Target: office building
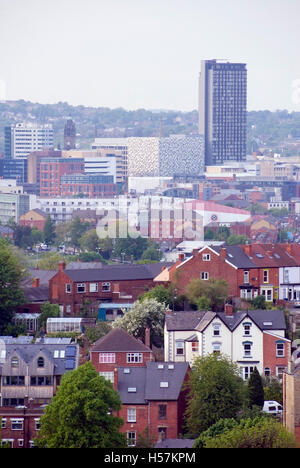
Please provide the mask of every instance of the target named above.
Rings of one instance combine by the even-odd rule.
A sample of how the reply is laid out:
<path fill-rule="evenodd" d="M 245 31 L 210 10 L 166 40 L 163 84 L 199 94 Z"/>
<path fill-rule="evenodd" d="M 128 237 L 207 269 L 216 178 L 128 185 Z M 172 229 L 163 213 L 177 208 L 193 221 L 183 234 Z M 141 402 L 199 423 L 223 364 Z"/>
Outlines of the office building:
<path fill-rule="evenodd" d="M 70 174 L 66 175 L 62 175 L 60 178 L 60 192 L 62 197 L 71 197 L 76 196 L 80 194 L 87 196 L 90 198 L 110 198 L 116 196 L 118 193 L 118 188 L 114 181 L 113 176 L 109 175 L 89 174 Z"/>
<path fill-rule="evenodd" d="M 52 125 L 48 124 L 43 125 L 22 123 L 18 123 L 10 126 L 5 127 L 4 133 L 5 135 L 5 158 L 26 158 L 31 152 L 53 147 L 54 142 L 53 137 L 54 137 Z"/>
<path fill-rule="evenodd" d="M 63 158 L 60 157 L 56 158 L 43 158 L 40 164 L 40 196 L 53 197 L 61 195 L 61 177 L 64 175 L 79 174 L 83 174 L 84 170 L 84 160 L 79 158 L 75 159 Z"/>
<path fill-rule="evenodd" d="M 0 160 L 0 176 L 6 179 L 16 180 L 20 183 L 25 183 L 28 181 L 27 174 L 27 158 L 12 159 L 8 159 L 4 158 L 4 159 Z"/>
<path fill-rule="evenodd" d="M 128 176 L 133 177 L 172 177 L 175 175 L 199 175 L 204 173 L 204 138 L 200 135 L 172 135 L 168 137 L 132 137 L 128 138 Z"/>
<path fill-rule="evenodd" d="M 221 62 L 216 60 L 203 60 L 201 63 L 201 69 L 199 81 L 199 134 L 204 135 L 205 139 L 205 165 L 218 165 L 222 164 L 226 161 L 242 161 L 246 159 L 246 129 L 247 107 L 247 75 L 246 64 L 240 63 Z"/>
<path fill-rule="evenodd" d="M 97 157 L 102 157 L 106 158 L 111 157 L 116 157 L 116 183 L 123 183 L 127 181 L 128 173 L 128 138 L 95 138 L 95 139 L 91 146 L 91 149 L 97 152 Z"/>

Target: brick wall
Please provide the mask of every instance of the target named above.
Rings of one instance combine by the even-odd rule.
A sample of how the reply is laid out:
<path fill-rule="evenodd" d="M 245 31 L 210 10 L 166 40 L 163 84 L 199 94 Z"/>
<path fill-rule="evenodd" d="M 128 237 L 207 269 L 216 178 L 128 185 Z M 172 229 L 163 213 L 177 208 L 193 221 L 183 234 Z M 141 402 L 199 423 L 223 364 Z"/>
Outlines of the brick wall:
<path fill-rule="evenodd" d="M 273 376 L 276 376 L 276 367 L 288 367 L 290 352 L 290 342 L 285 340 L 284 344 L 284 357 L 276 357 L 276 342 L 281 340 L 278 336 L 275 336 L 268 333 L 263 333 L 263 364 L 264 368 L 269 367 Z"/>

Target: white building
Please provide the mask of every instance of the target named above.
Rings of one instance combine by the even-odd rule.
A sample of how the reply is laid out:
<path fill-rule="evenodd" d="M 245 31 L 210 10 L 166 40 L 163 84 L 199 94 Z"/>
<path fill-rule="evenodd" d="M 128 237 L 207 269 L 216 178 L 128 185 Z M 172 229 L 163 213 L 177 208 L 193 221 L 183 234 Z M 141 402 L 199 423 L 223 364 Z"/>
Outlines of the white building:
<path fill-rule="evenodd" d="M 5 147 L 6 157 L 13 158 L 23 158 L 28 156 L 32 152 L 42 150 L 46 148 L 53 148 L 54 142 L 54 136 L 53 129 L 51 124 L 40 125 L 31 123 L 19 123 L 5 128 Z"/>
<path fill-rule="evenodd" d="M 192 365 L 195 359 L 200 356 L 207 356 L 214 353 L 221 354 L 239 365 L 243 378 L 247 379 L 256 367 L 260 374 L 269 375 L 267 370 L 273 366 L 273 373 L 280 376 L 283 369 L 287 364 L 290 352 L 290 341 L 285 338 L 285 321 L 283 312 L 278 310 L 252 310 L 233 313 L 229 305 L 229 312 L 219 313 L 208 311 L 196 311 L 174 312 L 166 315 L 164 335 L 165 362 L 188 362 Z M 266 358 L 265 343 L 266 337 L 272 336 L 274 340 L 274 355 L 270 357 L 270 353 Z M 283 353 L 279 352 L 283 343 L 286 347 Z"/>

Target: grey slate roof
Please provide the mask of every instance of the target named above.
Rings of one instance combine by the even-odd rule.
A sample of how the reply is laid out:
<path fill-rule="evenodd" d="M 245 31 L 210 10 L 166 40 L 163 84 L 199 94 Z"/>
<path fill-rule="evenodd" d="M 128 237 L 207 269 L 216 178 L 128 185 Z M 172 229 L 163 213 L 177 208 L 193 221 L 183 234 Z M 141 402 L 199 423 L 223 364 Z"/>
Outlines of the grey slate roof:
<path fill-rule="evenodd" d="M 146 346 L 139 340 L 135 338 L 126 332 L 122 329 L 118 327 L 113 329 L 106 335 L 95 342 L 91 350 L 92 352 L 96 351 L 97 352 L 151 352 L 151 349 Z"/>
<path fill-rule="evenodd" d="M 206 311 L 187 311 L 181 312 L 175 312 L 170 315 L 166 315 L 166 324 L 167 330 L 171 331 L 182 330 L 194 330 L 200 323 L 206 314 Z"/>
<path fill-rule="evenodd" d="M 238 268 L 243 268 L 248 269 L 253 268 L 257 268 L 257 265 L 253 262 L 250 259 L 246 254 L 242 248 L 237 245 L 230 246 L 226 245 L 222 245 L 224 246 L 212 246 L 211 248 L 217 252 L 218 253 L 219 253 L 221 248 L 226 248 L 227 252 L 226 260 L 227 260 L 232 264 Z"/>
<path fill-rule="evenodd" d="M 5 348 L 6 352 L 6 356 L 5 361 L 7 362 L 12 354 L 16 352 L 22 360 L 28 364 L 32 362 L 41 351 L 45 357 L 54 365 L 54 375 L 61 375 L 65 374 L 66 370 L 66 361 L 69 359 L 67 355 L 68 353 L 68 349 L 75 347 L 76 351 L 74 358 L 74 369 L 78 367 L 79 353 L 79 347 L 76 343 L 66 344 L 46 344 L 42 342 L 34 344 L 18 344 L 14 343 L 12 344 L 6 343 Z M 65 350 L 65 357 L 54 357 L 54 351 L 56 350 Z M 4 363 L 1 361 L 0 368 L 0 375 L 2 375 L 2 367 Z"/>
<path fill-rule="evenodd" d="M 146 367 L 132 367 L 128 368 L 118 367 L 118 391 L 123 404 L 145 404 L 146 400 L 151 401 L 155 400 L 162 401 L 176 401 L 182 389 L 183 382 L 190 365 L 186 362 L 179 363 L 163 362 L 149 362 L 146 363 Z M 160 382 L 167 382 L 169 387 L 160 387 Z M 129 369 L 129 373 L 124 373 L 124 369 Z M 136 391 L 127 391 L 131 388 Z"/>
<path fill-rule="evenodd" d="M 214 317 L 219 317 L 232 332 L 247 316 L 262 330 L 286 330 L 286 324 L 283 310 L 258 310 L 238 311 L 231 316 L 227 316 L 224 312 L 218 312 L 218 313 L 198 311 L 188 312 L 175 312 L 174 314 L 166 316 L 166 326 L 168 331 L 195 330 L 203 331 Z"/>
<path fill-rule="evenodd" d="M 49 301 L 50 299 L 50 293 L 49 286 L 43 285 L 42 286 L 36 287 L 29 287 L 23 288 L 23 290 L 27 303 L 40 302 Z"/>
<path fill-rule="evenodd" d="M 49 283 L 50 279 L 58 272 L 55 270 L 45 270 L 33 269 L 29 269 L 29 276 L 22 281 L 22 287 L 32 287 L 32 282 L 34 278 L 38 278 L 40 281 L 40 286 L 49 286 Z"/>
<path fill-rule="evenodd" d="M 89 281 L 114 281 L 146 279 L 153 279 L 161 272 L 162 268 L 165 264 L 161 263 L 157 263 L 155 264 L 128 264 L 108 265 L 104 265 L 98 269 L 76 269 L 65 270 L 65 272 L 74 282 Z"/>

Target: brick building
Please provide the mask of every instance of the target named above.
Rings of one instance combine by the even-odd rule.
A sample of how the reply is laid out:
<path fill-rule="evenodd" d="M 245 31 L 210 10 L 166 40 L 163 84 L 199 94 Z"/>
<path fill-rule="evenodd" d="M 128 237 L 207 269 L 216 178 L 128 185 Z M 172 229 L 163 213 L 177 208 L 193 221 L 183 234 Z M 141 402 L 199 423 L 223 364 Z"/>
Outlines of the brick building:
<path fill-rule="evenodd" d="M 22 226 L 28 226 L 31 228 L 36 228 L 40 231 L 43 232 L 44 226 L 48 216 L 41 210 L 37 208 L 31 210 L 24 214 L 20 216 L 19 223 Z"/>
<path fill-rule="evenodd" d="M 53 197 L 61 195 L 61 177 L 65 175 L 78 174 L 84 174 L 84 159 L 75 158 L 73 159 L 59 157 L 57 158 L 43 158 L 40 162 L 40 196 L 45 197 Z"/>
<path fill-rule="evenodd" d="M 111 382 L 120 395 L 122 407 L 116 414 L 124 420 L 121 431 L 127 435 L 128 446 L 135 446 L 139 435 L 145 435 L 147 430 L 155 441 L 166 438 L 178 438 L 179 434 L 183 433 L 183 417 L 186 407 L 185 391 L 182 387 L 184 382 L 188 380 L 189 363 L 172 363 L 155 362 L 154 356 L 150 347 L 150 329 L 145 329 L 144 343 L 133 337 L 120 328 L 115 328 L 105 336 L 97 341 L 93 346 L 90 352 L 90 359 L 98 373 Z"/>
<path fill-rule="evenodd" d="M 267 302 L 288 301 L 300 301 L 300 246 L 296 244 L 247 244 L 231 246 L 205 246 L 201 249 L 195 249 L 190 257 L 185 258 L 181 255 L 178 262 L 163 271 L 155 278 L 155 282 L 165 284 L 172 283 L 177 287 L 179 295 L 184 293 L 191 279 L 196 278 L 206 281 L 212 278 L 225 279 L 228 284 L 230 297 L 236 297 L 250 300 L 261 294 Z"/>
<path fill-rule="evenodd" d="M 161 268 L 161 264 L 129 265 L 104 265 L 98 269 L 77 269 L 67 270 L 64 262 L 59 263 L 59 270 L 56 275 L 50 279 L 50 302 L 59 304 L 64 315 L 69 316 L 81 315 L 80 311 L 83 306 L 86 307 L 89 313 L 94 316 L 97 314 L 99 304 L 104 302 L 125 303 L 133 303 L 142 294 L 154 286 L 153 279 L 157 275 Z"/>

